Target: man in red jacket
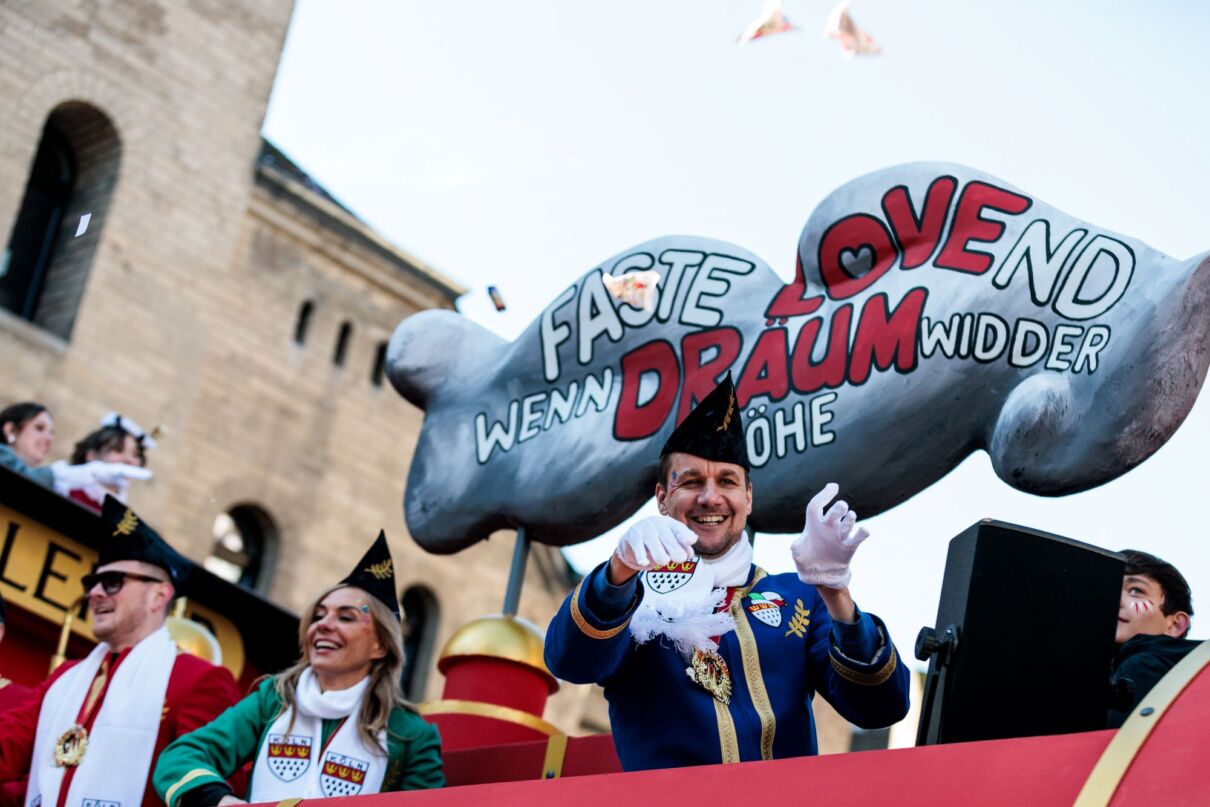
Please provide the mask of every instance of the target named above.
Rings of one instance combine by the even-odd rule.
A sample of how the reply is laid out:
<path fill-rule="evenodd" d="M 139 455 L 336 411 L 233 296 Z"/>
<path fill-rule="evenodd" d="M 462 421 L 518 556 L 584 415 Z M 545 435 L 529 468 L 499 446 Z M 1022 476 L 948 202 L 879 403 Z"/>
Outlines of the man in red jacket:
<path fill-rule="evenodd" d="M 0 715 L 8 711 L 23 702 L 31 693 L 30 689 L 3 676 L 0 670 Z M 0 643 L 2 643 L 6 628 L 6 610 L 4 600 L 0 596 Z"/>
<path fill-rule="evenodd" d="M 206 724 L 239 698 L 231 673 L 194 656 L 178 652 L 164 625 L 171 601 L 179 591 L 189 564 L 134 513 L 112 497 L 107 497 L 102 514 L 107 530 L 95 572 L 83 578 L 98 644 L 86 659 L 61 666 L 49 680 L 40 685 L 26 703 L 9 712 L 0 723 L 0 784 L 0 804 L 82 807 L 85 802 L 116 807 L 162 804 L 150 786 L 149 774 L 160 751 L 175 738 Z M 23 801 L 15 800 L 13 783 L 28 779 Z"/>

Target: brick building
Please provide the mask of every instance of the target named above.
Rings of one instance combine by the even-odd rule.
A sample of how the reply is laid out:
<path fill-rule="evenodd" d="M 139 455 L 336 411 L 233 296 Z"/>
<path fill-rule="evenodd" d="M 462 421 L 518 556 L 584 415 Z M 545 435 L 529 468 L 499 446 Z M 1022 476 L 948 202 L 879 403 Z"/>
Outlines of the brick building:
<path fill-rule="evenodd" d="M 396 323 L 422 308 L 451 308 L 464 289 L 377 235 L 259 135 L 292 7 L 290 0 L 107 3 L 19 0 L 0 5 L 0 95 L 7 113 L 0 120 L 0 230 L 8 238 L 0 269 L 0 405 L 32 398 L 50 406 L 59 434 L 51 459 L 63 458 L 105 411 L 116 410 L 163 432 L 148 462 L 156 477 L 131 489 L 131 504 L 187 554 L 296 610 L 346 571 L 381 527 L 391 540 L 418 666 L 409 695 L 419 700 L 438 697 L 442 680 L 432 671 L 435 653 L 461 623 L 500 609 L 512 547 L 511 535 L 500 535 L 450 558 L 426 555 L 407 536 L 401 506 L 403 483 L 423 416 L 382 381 L 383 350 Z M 571 584 L 566 563 L 557 551 L 536 545 L 530 561 L 520 614 L 544 626 Z M 548 707 L 547 719 L 572 732 L 603 729 L 603 704 L 588 688 L 565 686 Z"/>

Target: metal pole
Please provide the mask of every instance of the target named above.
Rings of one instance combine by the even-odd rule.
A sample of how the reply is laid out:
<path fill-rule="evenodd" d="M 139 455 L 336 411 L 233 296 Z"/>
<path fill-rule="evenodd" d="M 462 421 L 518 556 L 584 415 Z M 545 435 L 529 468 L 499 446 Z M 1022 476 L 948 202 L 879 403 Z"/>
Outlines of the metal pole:
<path fill-rule="evenodd" d="M 503 607 L 503 613 L 508 616 L 513 616 L 517 614 L 519 601 L 529 554 L 530 542 L 526 526 L 521 526 L 516 531 L 516 540 Z"/>

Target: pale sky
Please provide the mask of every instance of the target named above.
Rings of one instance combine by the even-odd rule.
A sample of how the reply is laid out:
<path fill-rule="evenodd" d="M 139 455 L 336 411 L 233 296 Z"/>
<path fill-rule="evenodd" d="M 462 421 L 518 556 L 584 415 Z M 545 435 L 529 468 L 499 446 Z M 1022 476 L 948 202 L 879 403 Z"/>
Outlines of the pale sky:
<path fill-rule="evenodd" d="M 753 251 L 789 280 L 800 230 L 815 205 L 838 185 L 876 169 L 916 160 L 955 161 L 990 173 L 1070 214 L 1183 259 L 1210 249 L 1210 152 L 1207 148 L 1210 8 L 1201 0 L 974 3 L 955 0 L 852 0 L 851 14 L 884 48 L 880 57 L 847 59 L 821 32 L 832 2 L 785 0 L 785 14 L 800 30 L 739 46 L 734 41 L 761 8 L 760 0 L 617 0 L 609 3 L 298 0 L 264 133 L 348 207 L 398 245 L 472 290 L 459 302 L 463 314 L 508 339 L 516 337 L 559 292 L 600 261 L 649 238 L 680 233 L 721 239 Z M 984 516 L 1018 523 L 1114 549 L 1130 546 L 1157 553 L 1181 567 L 1195 591 L 1195 610 L 1210 609 L 1210 501 L 1202 468 L 1210 436 L 1210 407 L 1204 394 L 1182 428 L 1158 454 L 1117 481 L 1083 494 L 1049 500 L 1018 492 L 997 479 L 982 451 L 925 492 L 867 523 L 873 535 L 856 556 L 852 589 L 860 606 L 883 617 L 906 657 L 921 626 L 934 624 L 948 540 Z M 763 535 L 757 540 L 757 561 L 772 572 L 792 570 L 786 537 Z M 576 567 L 588 569 L 613 551 L 616 532 L 567 551 Z M 1032 603 L 1021 617 L 1059 625 L 1063 615 Z M 509 310 L 495 313 L 484 289 L 499 286 Z M 1210 637 L 1210 610 L 1194 618 L 1192 636 Z"/>

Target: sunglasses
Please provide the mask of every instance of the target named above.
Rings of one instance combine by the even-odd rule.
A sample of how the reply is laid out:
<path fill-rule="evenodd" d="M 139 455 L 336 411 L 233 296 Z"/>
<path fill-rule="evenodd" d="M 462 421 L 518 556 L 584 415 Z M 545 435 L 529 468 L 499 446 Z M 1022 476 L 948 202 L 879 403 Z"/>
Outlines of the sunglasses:
<path fill-rule="evenodd" d="M 118 593 L 123 587 L 127 579 L 152 583 L 164 583 L 168 581 L 159 578 L 121 571 L 109 571 L 98 573 L 91 573 L 82 577 L 82 584 L 86 595 L 99 584 L 106 595 L 112 596 Z"/>

